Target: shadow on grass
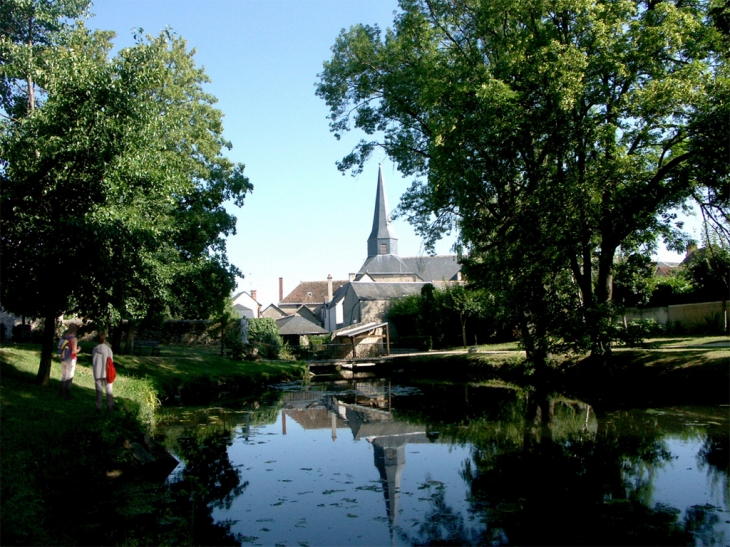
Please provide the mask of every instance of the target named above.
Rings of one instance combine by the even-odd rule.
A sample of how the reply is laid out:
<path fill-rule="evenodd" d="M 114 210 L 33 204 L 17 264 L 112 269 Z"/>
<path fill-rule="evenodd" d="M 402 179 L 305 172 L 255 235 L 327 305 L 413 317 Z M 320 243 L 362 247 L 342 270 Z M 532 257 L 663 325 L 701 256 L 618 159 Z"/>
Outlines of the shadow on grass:
<path fill-rule="evenodd" d="M 178 495 L 164 483 L 169 467 L 164 470 L 156 464 L 143 465 L 136 455 L 135 445 L 143 445 L 145 432 L 136 416 L 139 406 L 135 401 L 123 398 L 117 399 L 122 409 L 100 416 L 95 412 L 95 390 L 80 386 L 73 387 L 74 399 L 66 400 L 58 397 L 59 380 L 52 379 L 49 386 L 42 387 L 35 384 L 35 375 L 1 362 L 0 431 L 2 494 L 0 501 L 0 521 L 3 545 L 114 545 L 237 544 L 225 525 L 216 525 L 202 507 L 193 507 L 185 490 Z"/>
<path fill-rule="evenodd" d="M 4 545 L 44 544 L 78 544 L 77 530 L 84 514 L 97 505 L 87 503 L 93 499 L 104 499 L 103 491 L 108 484 L 107 472 L 116 469 L 133 470 L 139 465 L 125 445 L 144 434 L 135 418 L 136 404 L 130 400 L 121 401 L 122 410 L 103 416 L 96 415 L 94 390 L 77 386 L 71 390 L 75 397 L 69 401 L 58 396 L 60 381 L 53 379 L 45 388 L 36 384 L 34 374 L 20 370 L 6 363 L 0 364 L 2 404 L 0 448 L 3 456 L 0 462 L 3 495 L 0 501 Z M 102 539 L 92 533 L 89 538 Z"/>
<path fill-rule="evenodd" d="M 719 350 L 684 349 L 680 351 L 666 350 L 617 350 L 608 359 L 585 358 L 563 372 L 562 383 L 568 391 L 595 405 L 600 404 L 604 407 L 698 404 L 730 404 L 730 352 Z"/>

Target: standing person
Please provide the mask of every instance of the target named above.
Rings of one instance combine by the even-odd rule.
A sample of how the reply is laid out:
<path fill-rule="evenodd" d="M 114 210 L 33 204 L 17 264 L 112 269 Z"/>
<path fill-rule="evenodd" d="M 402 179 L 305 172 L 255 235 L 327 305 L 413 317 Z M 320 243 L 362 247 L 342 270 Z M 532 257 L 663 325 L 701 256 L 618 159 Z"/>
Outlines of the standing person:
<path fill-rule="evenodd" d="M 106 333 L 100 332 L 98 336 L 99 345 L 95 346 L 92 352 L 92 359 L 93 373 L 95 381 L 96 399 L 96 408 L 98 413 L 101 413 L 103 393 L 106 392 L 107 406 L 108 411 L 113 411 L 114 401 L 112 389 L 113 384 L 107 381 L 107 358 L 113 358 L 113 354 L 111 349 L 106 343 Z"/>
<path fill-rule="evenodd" d="M 76 333 L 78 329 L 78 325 L 74 323 L 70 323 L 59 344 L 59 351 L 61 354 L 61 385 L 59 395 L 67 399 L 72 399 L 71 390 L 71 386 L 73 381 L 79 348 Z"/>

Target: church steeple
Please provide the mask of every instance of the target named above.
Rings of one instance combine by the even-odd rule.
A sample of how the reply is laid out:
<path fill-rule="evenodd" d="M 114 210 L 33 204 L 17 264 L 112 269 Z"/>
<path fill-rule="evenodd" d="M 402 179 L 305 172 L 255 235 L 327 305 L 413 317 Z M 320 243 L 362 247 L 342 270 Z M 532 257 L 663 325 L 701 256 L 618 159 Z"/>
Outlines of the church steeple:
<path fill-rule="evenodd" d="M 398 241 L 394 233 L 384 186 L 382 170 L 382 165 L 379 165 L 378 179 L 373 224 L 372 230 L 368 240 L 368 258 L 380 255 L 398 255 Z"/>

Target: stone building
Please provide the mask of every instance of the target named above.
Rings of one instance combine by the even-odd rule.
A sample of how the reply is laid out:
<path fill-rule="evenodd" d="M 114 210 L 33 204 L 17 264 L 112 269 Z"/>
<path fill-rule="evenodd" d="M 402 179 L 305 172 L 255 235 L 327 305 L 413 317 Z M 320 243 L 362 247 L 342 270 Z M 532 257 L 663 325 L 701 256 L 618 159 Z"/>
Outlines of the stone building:
<path fill-rule="evenodd" d="M 367 243 L 368 256 L 358 272 L 350 274 L 349 280 L 338 287 L 328 278 L 327 294 L 328 298 L 322 310 L 324 328 L 331 332 L 358 323 L 380 322 L 386 320 L 388 307 L 393 299 L 420 293 L 425 284 L 442 285 L 448 283 L 461 282 L 461 268 L 455 255 L 439 256 L 421 256 L 401 257 L 398 253 L 398 240 L 393 229 L 381 167 L 378 174 L 375 205 L 372 228 Z"/>

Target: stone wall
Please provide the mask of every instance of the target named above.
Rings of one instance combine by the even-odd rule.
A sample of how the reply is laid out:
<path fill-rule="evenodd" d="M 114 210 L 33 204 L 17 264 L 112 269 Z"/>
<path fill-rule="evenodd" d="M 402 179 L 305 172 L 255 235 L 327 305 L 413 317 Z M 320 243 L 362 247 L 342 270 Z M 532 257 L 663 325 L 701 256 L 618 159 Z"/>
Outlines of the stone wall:
<path fill-rule="evenodd" d="M 625 312 L 626 321 L 639 320 L 653 320 L 666 327 L 679 326 L 688 329 L 706 328 L 722 331 L 725 324 L 725 317 L 727 313 L 727 303 L 722 301 L 649 308 L 627 308 Z"/>

